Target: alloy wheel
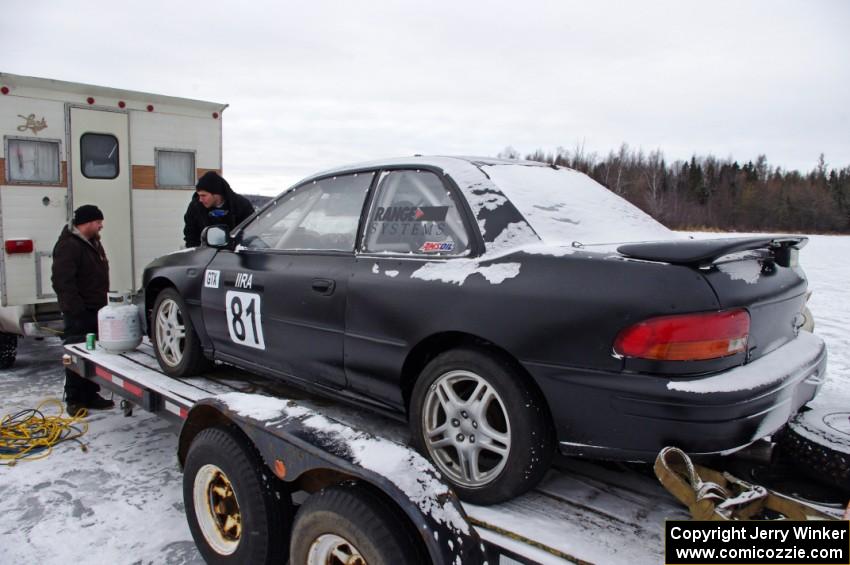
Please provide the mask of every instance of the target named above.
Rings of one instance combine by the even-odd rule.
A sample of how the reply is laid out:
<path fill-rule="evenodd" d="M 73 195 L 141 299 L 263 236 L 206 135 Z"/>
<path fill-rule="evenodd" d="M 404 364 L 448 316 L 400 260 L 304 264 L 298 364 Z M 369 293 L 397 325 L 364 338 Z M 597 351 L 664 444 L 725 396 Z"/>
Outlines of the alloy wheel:
<path fill-rule="evenodd" d="M 422 427 L 425 443 L 431 458 L 442 472 L 449 476 L 455 483 L 468 487 L 480 487 L 494 480 L 505 467 L 511 448 L 511 428 L 505 404 L 496 390 L 487 380 L 469 370 L 452 370 L 438 377 L 429 388 L 424 404 Z"/>
<path fill-rule="evenodd" d="M 180 364 L 184 356 L 186 331 L 179 305 L 173 299 L 169 298 L 162 301 L 156 313 L 155 322 L 156 341 L 157 347 L 163 361 L 171 367 L 175 367 Z"/>

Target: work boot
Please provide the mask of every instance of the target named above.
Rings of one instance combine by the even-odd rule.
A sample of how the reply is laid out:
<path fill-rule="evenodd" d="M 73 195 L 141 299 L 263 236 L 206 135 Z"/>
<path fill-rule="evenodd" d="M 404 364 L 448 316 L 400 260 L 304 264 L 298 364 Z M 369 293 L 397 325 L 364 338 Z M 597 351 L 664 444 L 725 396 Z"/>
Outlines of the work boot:
<path fill-rule="evenodd" d="M 84 403 L 76 401 L 66 401 L 66 411 L 70 417 L 76 417 L 82 410 L 85 415 L 86 411 L 86 406 Z"/>
<path fill-rule="evenodd" d="M 107 399 L 95 393 L 85 404 L 86 408 L 94 410 L 106 409 L 110 409 L 114 407 L 114 401 L 110 399 Z"/>

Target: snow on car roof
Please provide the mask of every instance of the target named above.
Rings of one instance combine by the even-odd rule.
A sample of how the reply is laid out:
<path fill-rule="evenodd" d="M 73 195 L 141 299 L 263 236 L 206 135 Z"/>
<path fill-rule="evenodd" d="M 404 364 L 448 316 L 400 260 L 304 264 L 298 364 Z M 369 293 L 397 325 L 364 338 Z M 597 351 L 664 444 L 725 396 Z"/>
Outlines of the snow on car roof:
<path fill-rule="evenodd" d="M 405 166 L 437 168 L 450 176 L 460 188 L 469 204 L 487 243 L 487 253 L 502 251 L 508 248 L 537 243 L 573 243 L 594 244 L 676 239 L 681 237 L 626 200 L 615 194 L 583 173 L 564 167 L 556 167 L 537 162 L 477 157 L 413 156 L 372 161 L 326 170 L 305 180 L 358 169 Z M 495 210 L 510 201 L 529 223 L 513 222 L 497 234 L 489 234 L 485 218 L 486 212 Z"/>
<path fill-rule="evenodd" d="M 407 166 L 434 167 L 442 169 L 446 172 L 464 162 L 475 165 L 480 163 L 485 164 L 512 164 L 519 163 L 527 165 L 545 167 L 549 166 L 542 163 L 530 161 L 521 161 L 469 156 L 433 156 L 413 155 L 415 156 L 389 158 L 360 162 L 331 168 L 317 173 L 306 178 L 297 184 L 309 181 L 313 179 L 347 171 L 361 169 L 370 169 L 382 167 Z"/>

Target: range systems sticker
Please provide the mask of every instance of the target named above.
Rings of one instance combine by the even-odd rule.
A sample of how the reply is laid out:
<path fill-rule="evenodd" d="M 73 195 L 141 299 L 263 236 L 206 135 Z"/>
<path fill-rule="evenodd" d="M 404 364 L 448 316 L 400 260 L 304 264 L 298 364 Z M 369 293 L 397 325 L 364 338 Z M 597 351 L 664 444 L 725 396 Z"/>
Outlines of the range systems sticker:
<path fill-rule="evenodd" d="M 448 206 L 422 206 L 418 207 L 410 206 L 401 207 L 395 206 L 389 207 L 379 207 L 377 208 L 374 220 L 381 222 L 400 222 L 422 221 L 444 222 L 449 208 Z"/>

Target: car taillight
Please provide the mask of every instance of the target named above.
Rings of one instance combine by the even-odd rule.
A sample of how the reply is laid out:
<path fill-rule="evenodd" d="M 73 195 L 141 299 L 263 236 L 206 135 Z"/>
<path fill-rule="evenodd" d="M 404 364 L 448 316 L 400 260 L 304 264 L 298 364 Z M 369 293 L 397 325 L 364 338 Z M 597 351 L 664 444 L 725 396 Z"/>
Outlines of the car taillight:
<path fill-rule="evenodd" d="M 614 347 L 615 353 L 622 356 L 654 360 L 673 361 L 685 361 L 704 360 L 724 357 L 746 351 L 750 322 L 750 318 L 747 310 L 737 309 L 728 311 L 668 316 L 647 319 L 621 331 L 615 340 Z"/>

